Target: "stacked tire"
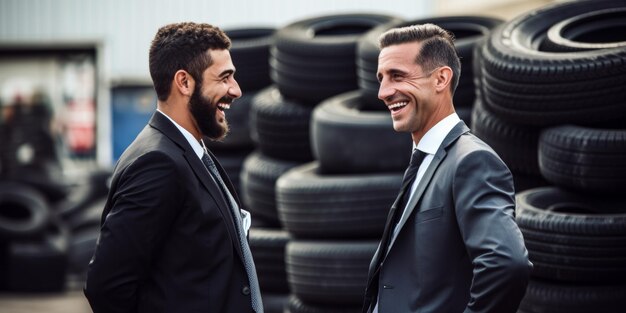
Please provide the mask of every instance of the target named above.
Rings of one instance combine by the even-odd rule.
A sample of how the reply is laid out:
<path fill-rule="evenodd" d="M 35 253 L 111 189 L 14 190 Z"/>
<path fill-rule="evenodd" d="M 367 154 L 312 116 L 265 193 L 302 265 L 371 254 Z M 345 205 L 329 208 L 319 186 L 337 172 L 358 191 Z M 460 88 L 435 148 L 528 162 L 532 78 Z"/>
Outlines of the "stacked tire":
<path fill-rule="evenodd" d="M 69 231 L 65 224 L 55 218 L 45 197 L 41 192 L 30 186 L 14 182 L 0 182 L 0 290 L 15 292 L 56 292 L 64 290 L 65 286 L 68 261 L 68 251 Z"/>
<path fill-rule="evenodd" d="M 524 236 L 530 259 L 534 265 L 531 281 L 520 307 L 520 313 L 567 312 L 622 312 L 626 302 L 626 249 L 626 203 L 621 196 L 626 189 L 626 91 L 622 86 L 626 75 L 626 37 L 622 31 L 626 20 L 626 2 L 603 0 L 599 1 L 573 1 L 546 6 L 523 15 L 495 29 L 487 40 L 477 48 L 479 63 L 476 79 L 479 83 L 477 103 L 474 109 L 473 130 L 499 153 L 517 177 L 523 177 L 527 185 L 523 186 L 516 180 L 517 194 L 517 222 Z M 533 188 L 548 184 L 555 186 Z"/>
<path fill-rule="evenodd" d="M 85 171 L 85 180 L 64 175 L 59 157 L 55 147 L 57 138 L 50 131 L 52 112 L 49 104 L 35 96 L 32 104 L 17 103 L 10 108 L 12 113 L 0 121 L 0 199 L 0 290 L 15 292 L 60 292 L 71 287 L 75 277 L 83 276 L 94 249 L 98 233 L 100 216 L 87 218 L 84 214 L 94 203 L 106 196 L 108 189 L 105 182 L 110 172 L 105 170 Z M 90 243 L 76 246 L 77 241 Z M 95 209 L 100 213 L 103 206 Z"/>
<path fill-rule="evenodd" d="M 360 312 L 370 262 L 380 240 L 389 208 L 397 195 L 402 178 L 402 171 L 410 158 L 411 142 L 410 136 L 394 133 L 389 112 L 366 111 L 362 91 L 352 91 L 329 98 L 315 108 L 311 121 L 311 140 L 313 152 L 317 160 L 291 169 L 277 180 L 276 189 L 279 218 L 284 227 L 292 236 L 286 251 L 287 277 L 292 294 L 285 312 Z"/>
<path fill-rule="evenodd" d="M 267 312 L 282 312 L 282 306 L 287 300 L 286 294 L 289 290 L 286 277 L 285 262 L 285 246 L 292 234 L 280 229 L 284 226 L 278 215 L 275 184 L 279 177 L 292 168 L 313 160 L 310 135 L 310 123 L 312 112 L 319 101 L 344 91 L 356 88 L 355 52 L 357 39 L 367 30 L 392 18 L 384 15 L 347 14 L 343 15 L 316 17 L 294 22 L 278 30 L 275 35 L 275 43 L 271 46 L 269 60 L 272 85 L 260 91 L 251 101 L 250 124 L 251 137 L 258 149 L 246 158 L 241 175 L 242 199 L 257 221 L 250 233 L 250 242 L 256 264 Z M 266 245 L 273 242 L 271 249 Z"/>
<path fill-rule="evenodd" d="M 623 1 L 576 1 L 575 3 L 557 4 L 538 9 L 513 20 L 495 30 L 487 41 L 477 49 L 480 59 L 480 71 L 475 75 L 478 80 L 481 106 L 475 109 L 474 116 L 481 120 L 473 124 L 473 131 L 494 147 L 520 180 L 518 190 L 547 184 L 541 177 L 537 160 L 537 145 L 541 131 L 547 127 L 570 124 L 598 127 L 623 127 L 626 116 L 626 92 L 622 87 L 626 72 L 625 61 L 626 55 L 623 32 L 619 31 L 620 15 L 623 21 Z"/>
<path fill-rule="evenodd" d="M 315 105 L 321 101 L 338 94 L 357 89 L 356 52 L 357 41 L 367 32 L 373 28 L 396 19 L 392 16 L 373 14 L 344 14 L 315 17 L 295 22 L 283 28 L 278 31 L 276 43 L 271 52 L 271 71 L 272 79 L 278 87 L 281 93 L 287 97 Z"/>

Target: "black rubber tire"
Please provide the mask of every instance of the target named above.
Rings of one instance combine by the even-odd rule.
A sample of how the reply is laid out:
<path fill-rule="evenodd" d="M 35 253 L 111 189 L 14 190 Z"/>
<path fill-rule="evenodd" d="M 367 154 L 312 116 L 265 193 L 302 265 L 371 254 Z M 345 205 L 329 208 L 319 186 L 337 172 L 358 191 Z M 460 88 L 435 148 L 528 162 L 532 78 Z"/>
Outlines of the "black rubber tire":
<path fill-rule="evenodd" d="M 561 256 L 586 257 L 607 257 L 611 258 L 616 257 L 626 257 L 626 246 L 616 247 L 618 246 L 580 246 L 572 244 L 559 244 L 551 242 L 545 242 L 529 238 L 525 238 L 525 244 L 529 250 L 539 253 L 549 253 L 556 256 L 563 257 Z"/>
<path fill-rule="evenodd" d="M 525 237 L 529 239 L 531 244 L 527 246 L 530 258 L 534 265 L 533 275 L 541 278 L 573 282 L 608 283 L 617 283 L 626 278 L 626 259 L 623 255 L 623 243 L 626 238 L 626 204 L 623 199 L 591 197 L 573 193 L 553 187 L 547 187 L 528 190 L 517 195 L 517 222 Z M 562 245 L 568 246 L 567 251 L 575 251 L 575 253 L 565 253 Z M 540 247 L 536 250 L 538 241 Z"/>
<path fill-rule="evenodd" d="M 8 277 L 6 277 L 6 289 L 13 292 L 60 292 L 65 289 L 66 277 L 68 265 L 68 251 L 70 234 L 67 228 L 64 224 L 57 220 L 54 220 L 47 225 L 44 236 L 38 239 L 15 241 L 9 244 L 7 260 Z"/>
<path fill-rule="evenodd" d="M 87 206 L 79 213 L 64 221 L 72 233 L 82 230 L 82 229 L 95 227 L 99 228 L 102 220 L 102 214 L 107 201 L 107 197 L 105 196 L 101 198 L 94 200 L 91 204 Z"/>
<path fill-rule="evenodd" d="M 240 177 L 242 192 L 241 194 L 244 205 L 253 215 L 253 220 L 259 219 L 270 226 L 277 227 L 281 226 L 277 212 L 275 184 L 278 179 L 283 173 L 300 164 L 296 162 L 279 160 L 264 155 L 258 152 L 254 152 L 248 156 L 244 162 Z"/>
<path fill-rule="evenodd" d="M 357 305 L 347 306 L 334 304 L 332 305 L 312 305 L 305 303 L 297 297 L 293 295 L 291 295 L 288 300 L 287 305 L 285 309 L 285 313 L 361 313 L 361 305 Z"/>
<path fill-rule="evenodd" d="M 230 52 L 233 62 L 237 70 L 236 79 L 241 89 L 244 93 L 259 90 L 271 84 L 269 73 L 269 49 L 274 43 L 275 28 L 237 28 L 235 29 L 228 29 L 224 31 L 231 40 L 232 44 Z"/>
<path fill-rule="evenodd" d="M 613 193 L 617 194 L 626 191 L 626 129 L 609 130 L 605 129 L 595 129 L 573 126 L 562 126 L 548 129 L 542 132 L 539 143 L 539 163 L 542 175 L 549 181 L 559 186 L 594 193 Z"/>
<path fill-rule="evenodd" d="M 255 146 L 250 136 L 250 113 L 253 99 L 258 92 L 249 92 L 233 102 L 230 109 L 225 112 L 227 122 L 229 126 L 229 132 L 223 140 L 217 142 L 204 136 L 203 140 L 209 149 L 214 152 L 219 151 L 246 150 L 250 150 Z"/>
<path fill-rule="evenodd" d="M 388 110 L 382 111 L 366 111 L 361 109 L 364 103 L 360 91 L 353 91 L 330 98 L 323 102 L 314 110 L 311 122 L 311 135 L 313 152 L 324 173 L 365 173 L 402 171 L 408 166 L 413 142 L 409 134 L 396 132 L 393 128 L 391 116 Z"/>
<path fill-rule="evenodd" d="M 271 78 L 277 84 L 278 88 L 285 96 L 303 101 L 310 104 L 315 104 L 331 96 L 357 88 L 355 57 L 357 40 L 370 29 L 376 26 L 390 21 L 394 18 L 386 15 L 368 14 L 343 14 L 315 17 L 295 22 L 277 30 L 275 49 L 272 53 L 271 60 Z M 321 65 L 312 69 L 311 64 Z M 344 64 L 340 67 L 333 66 L 337 64 Z"/>
<path fill-rule="evenodd" d="M 51 213 L 48 204 L 41 193 L 34 189 L 28 186 L 16 183 L 4 182 L 0 182 L 0 241 L 29 238 L 34 238 L 42 236 L 51 218 Z"/>
<path fill-rule="evenodd" d="M 285 248 L 290 238 L 288 233 L 282 230 L 268 229 L 251 228 L 249 232 L 249 244 L 253 257 L 262 294 L 271 293 L 289 293 L 289 288 L 287 282 L 285 264 Z"/>
<path fill-rule="evenodd" d="M 367 83 L 367 76 L 375 81 L 379 54 L 378 37 L 391 28 L 402 27 L 418 24 L 433 23 L 455 34 L 455 46 L 458 54 L 461 59 L 462 69 L 458 87 L 453 100 L 456 107 L 472 107 L 474 100 L 473 92 L 474 88 L 472 64 L 474 47 L 481 39 L 489 34 L 490 30 L 501 24 L 502 20 L 490 17 L 476 16 L 450 16 L 448 17 L 437 17 L 408 21 L 397 20 L 374 28 L 359 40 L 357 51 L 357 63 L 362 73 L 359 77 L 359 88 L 366 90 L 367 99 L 371 105 L 379 105 L 379 100 L 374 95 L 378 93 L 379 84 L 372 85 Z"/>
<path fill-rule="evenodd" d="M 585 235 L 592 237 L 617 236 L 626 236 L 626 206 L 623 198 L 595 197 L 567 191 L 556 187 L 545 187 L 525 191 L 517 195 L 517 222 L 522 227 L 547 232 L 552 232 L 558 234 Z"/>
<path fill-rule="evenodd" d="M 296 238 L 381 238 L 388 211 L 397 196 L 402 180 L 402 173 L 393 174 L 389 173 L 372 174 L 330 175 L 320 174 L 319 162 L 312 162 L 292 169 L 281 176 L 276 183 L 276 195 L 279 217 L 284 228 Z"/>
<path fill-rule="evenodd" d="M 378 245 L 378 241 L 352 241 L 338 242 L 292 241 L 287 244 L 286 260 L 288 281 L 293 294 L 307 303 L 319 304 L 362 305 L 363 299 L 370 261 L 373 256 Z"/>
<path fill-rule="evenodd" d="M 286 99 L 281 95 L 276 86 L 271 86 L 259 92 L 252 101 L 252 109 L 250 113 L 251 136 L 262 153 L 271 157 L 284 160 L 290 160 L 304 162 L 312 160 L 313 156 L 311 150 L 309 125 L 313 108 L 309 106 L 303 105 L 299 102 Z"/>
<path fill-rule="evenodd" d="M 579 51 L 599 49 L 626 48 L 626 12 L 626 7 L 621 7 L 587 12 L 564 20 L 550 27 L 541 48 L 546 51 L 565 52 Z"/>
<path fill-rule="evenodd" d="M 538 148 L 538 144 L 541 128 L 534 126 L 517 125 L 501 119 L 487 109 L 479 99 L 477 99 L 472 112 L 472 124 L 471 128 L 473 133 L 487 143 L 490 147 L 494 149 L 514 174 L 520 174 L 535 177 L 541 177 L 537 154 Z"/>
<path fill-rule="evenodd" d="M 320 57 L 353 57 L 354 60 L 356 45 L 359 38 L 368 31 L 377 26 L 389 22 L 395 18 L 387 15 L 369 14 L 340 14 L 338 15 L 329 15 L 310 18 L 298 21 L 290 24 L 278 30 L 276 37 L 276 48 L 281 51 L 300 56 L 309 56 L 313 58 Z"/>
<path fill-rule="evenodd" d="M 277 75 L 308 83 L 317 86 L 324 84 L 331 86 L 338 83 L 349 85 L 354 84 L 354 64 L 342 62 L 336 64 L 329 61 L 319 62 L 310 63 L 309 58 L 303 57 L 292 56 L 288 54 L 282 53 L 274 49 L 272 53 L 273 58 L 270 61 L 270 65 Z M 335 75 L 332 78 L 328 77 L 328 71 L 333 71 Z M 297 66 L 292 64 L 299 64 Z"/>
<path fill-rule="evenodd" d="M 540 43 L 551 26 L 561 21 L 590 11 L 624 7 L 623 1 L 608 0 L 596 1 L 569 1 L 546 6 L 527 13 L 493 30 L 481 52 L 483 58 L 482 91 L 486 105 L 501 118 L 517 123 L 547 126 L 568 123 L 578 123 L 588 125 L 605 125 L 607 121 L 623 120 L 626 115 L 626 91 L 623 87 L 626 76 L 626 49 L 618 48 L 562 53 L 541 50 Z"/>
<path fill-rule="evenodd" d="M 587 313 L 591 312 L 614 313 L 619 313 L 623 312 L 626 305 L 626 285 L 604 286 L 560 284 L 552 282 L 548 282 L 531 280 L 527 288 L 526 294 L 521 303 L 519 312 L 536 313 Z"/>
<path fill-rule="evenodd" d="M 74 186 L 70 189 L 70 194 L 66 199 L 55 205 L 54 211 L 71 227 L 72 221 L 84 211 L 92 206 L 94 203 L 107 196 L 109 191 L 109 183 L 112 173 L 112 169 L 97 169 L 78 177 L 72 178 L 75 182 Z"/>

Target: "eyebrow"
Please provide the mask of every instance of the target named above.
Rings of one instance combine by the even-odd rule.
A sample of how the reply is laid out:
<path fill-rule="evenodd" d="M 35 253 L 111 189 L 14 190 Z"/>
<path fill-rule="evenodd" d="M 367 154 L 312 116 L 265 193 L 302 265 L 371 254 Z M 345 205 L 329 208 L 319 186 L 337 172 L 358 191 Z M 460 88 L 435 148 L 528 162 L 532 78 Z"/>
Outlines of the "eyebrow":
<path fill-rule="evenodd" d="M 235 73 L 235 70 L 233 69 L 228 69 L 223 71 L 217 76 L 220 78 L 221 78 L 231 75 Z"/>
<path fill-rule="evenodd" d="M 398 69 L 390 69 L 386 71 L 389 75 L 399 74 L 404 75 L 406 74 L 406 72 Z M 377 76 L 378 81 L 381 82 L 382 80 L 382 73 L 378 73 Z"/>

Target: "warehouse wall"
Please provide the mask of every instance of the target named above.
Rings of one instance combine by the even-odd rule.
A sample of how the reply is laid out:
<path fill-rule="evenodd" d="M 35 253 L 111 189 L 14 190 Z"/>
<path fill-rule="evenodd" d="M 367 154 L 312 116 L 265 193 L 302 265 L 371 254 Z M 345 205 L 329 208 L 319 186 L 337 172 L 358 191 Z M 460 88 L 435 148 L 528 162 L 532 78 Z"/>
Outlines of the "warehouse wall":
<path fill-rule="evenodd" d="M 138 0 L 129 1 L 123 0 L 98 1 L 89 0 L 4 0 L 0 2 L 0 42 L 13 41 L 22 42 L 45 41 L 72 41 L 103 42 L 106 75 L 113 80 L 145 78 L 147 73 L 147 53 L 150 42 L 159 26 L 167 23 L 187 20 L 201 22 L 208 22 L 224 28 L 257 25 L 278 27 L 297 19 L 307 16 L 345 12 L 376 12 L 399 15 L 408 18 L 430 14 L 432 9 L 429 1 L 401 0 L 390 6 L 379 0 L 345 0 L 339 1 L 329 0 L 307 1 L 255 1 L 251 0 L 221 1 L 192 0 L 188 1 Z"/>

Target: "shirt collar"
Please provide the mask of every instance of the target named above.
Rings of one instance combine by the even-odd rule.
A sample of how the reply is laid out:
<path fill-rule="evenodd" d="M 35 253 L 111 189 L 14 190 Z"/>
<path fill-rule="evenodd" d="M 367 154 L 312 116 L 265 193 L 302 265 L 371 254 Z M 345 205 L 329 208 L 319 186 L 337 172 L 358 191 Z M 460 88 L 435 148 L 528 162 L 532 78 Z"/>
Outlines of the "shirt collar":
<path fill-rule="evenodd" d="M 459 116 L 454 112 L 440 121 L 429 130 L 422 138 L 417 145 L 414 142 L 413 146 L 414 150 L 416 148 L 426 153 L 434 155 L 436 153 L 444 139 L 460 120 Z"/>
<path fill-rule="evenodd" d="M 196 140 L 194 136 L 188 131 L 177 123 L 166 114 L 158 109 L 157 110 L 158 112 L 162 114 L 170 120 L 177 128 L 187 140 L 199 158 L 201 159 L 204 153 L 204 149 L 203 147 L 198 140 Z"/>

